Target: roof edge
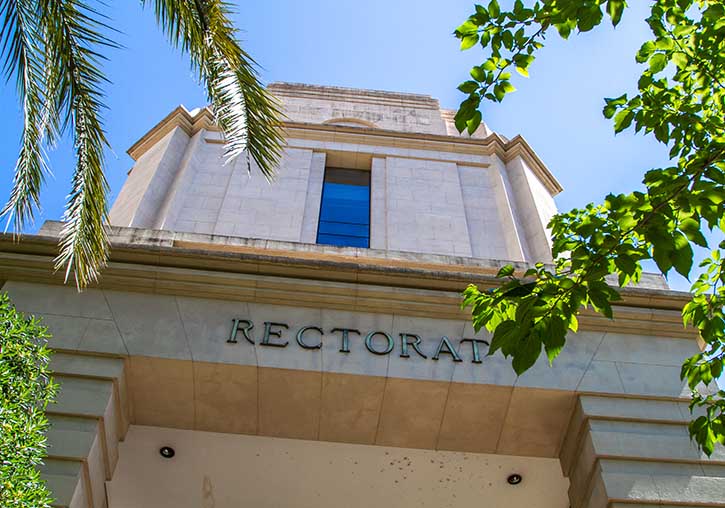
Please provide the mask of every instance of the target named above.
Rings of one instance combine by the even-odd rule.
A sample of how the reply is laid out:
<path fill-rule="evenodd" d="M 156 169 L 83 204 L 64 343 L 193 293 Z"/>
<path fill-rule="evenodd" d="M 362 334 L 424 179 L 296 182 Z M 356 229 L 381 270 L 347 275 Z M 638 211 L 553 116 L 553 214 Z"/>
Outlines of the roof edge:
<path fill-rule="evenodd" d="M 485 155 L 495 154 L 507 162 L 518 156 L 522 157 L 553 197 L 564 189 L 541 159 L 522 136 L 518 135 L 509 141 L 495 132 L 483 139 L 436 134 L 404 132 L 391 130 L 287 121 L 282 123 L 285 128 L 292 128 L 371 135 L 422 141 L 436 141 L 451 144 L 481 146 Z M 154 126 L 126 151 L 136 161 L 148 150 L 175 128 L 181 128 L 191 137 L 202 129 L 213 131 L 221 130 L 215 124 L 213 114 L 209 107 L 203 107 L 194 116 L 181 104 Z"/>

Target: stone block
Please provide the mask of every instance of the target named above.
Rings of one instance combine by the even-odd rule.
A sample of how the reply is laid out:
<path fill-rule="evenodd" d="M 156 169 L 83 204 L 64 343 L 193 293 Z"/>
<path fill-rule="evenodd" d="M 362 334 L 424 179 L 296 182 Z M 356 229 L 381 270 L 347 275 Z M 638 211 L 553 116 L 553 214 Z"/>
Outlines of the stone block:
<path fill-rule="evenodd" d="M 585 373 L 576 389 L 580 392 L 593 392 L 619 394 L 626 393 L 618 371 L 615 362 L 592 360 L 587 368 Z"/>
<path fill-rule="evenodd" d="M 391 336 L 394 342 L 394 347 L 389 359 L 388 376 L 402 378 L 441 381 L 451 381 L 454 375 L 454 370 L 458 368 L 463 364 L 472 360 L 470 353 L 466 351 L 464 361 L 458 362 L 454 361 L 454 356 L 448 352 L 447 346 L 443 347 L 438 359 L 433 359 L 443 336 L 448 337 L 455 353 L 460 355 L 459 351 L 461 347 L 460 341 L 463 337 L 465 322 L 458 320 L 450 320 L 432 319 L 394 315 Z M 401 357 L 401 334 L 417 334 L 421 339 L 420 349 L 428 358 L 423 358 L 409 345 L 408 350 L 409 357 Z"/>
<path fill-rule="evenodd" d="M 257 355 L 254 345 L 245 340 L 243 332 L 239 331 L 235 337 L 236 343 L 227 343 L 231 336 L 234 319 L 246 320 L 251 319 L 248 304 L 243 302 L 229 301 L 177 296 L 176 299 L 186 335 L 188 339 L 193 361 L 256 366 L 257 362 Z M 263 322 L 255 322 L 251 335 L 258 341 L 263 328 Z"/>
<path fill-rule="evenodd" d="M 683 361 L 699 351 L 696 342 L 691 340 L 630 334 L 613 333 L 607 332 L 595 356 L 595 360 L 601 360 L 632 363 L 638 363 L 680 367 Z"/>
<path fill-rule="evenodd" d="M 516 386 L 555 389 L 573 391 L 580 383 L 585 373 L 590 366 L 591 360 L 602 340 L 603 332 L 593 332 L 583 331 L 576 334 L 570 334 L 567 338 L 567 344 L 558 357 L 554 360 L 553 365 L 549 365 L 548 359 L 542 347 L 541 355 L 533 367 L 523 374 L 516 382 Z"/>
<path fill-rule="evenodd" d="M 7 292 L 18 310 L 32 314 L 49 314 L 90 318 L 105 319 L 113 319 L 101 290 L 87 289 L 79 293 L 74 286 L 61 286 L 14 281 L 7 281 L 2 289 Z"/>
<path fill-rule="evenodd" d="M 514 387 L 500 440 L 497 449 L 497 453 L 514 455 L 525 455 L 543 457 L 558 457 L 562 441 L 574 408 L 575 396 L 570 392 L 534 388 Z"/>
<path fill-rule="evenodd" d="M 495 453 L 503 426 L 505 417 L 511 397 L 512 388 L 458 383 L 453 382 L 450 386 L 438 441 L 437 449 L 444 450 L 463 451 L 481 453 Z"/>
<path fill-rule="evenodd" d="M 367 333 L 378 330 L 387 331 L 393 330 L 393 315 L 365 313 L 322 309 L 320 325 L 325 332 L 321 352 L 324 372 L 339 373 L 384 377 L 388 376 L 388 367 L 390 360 L 390 355 L 375 355 L 366 350 L 364 339 Z M 334 328 L 356 330 L 360 333 L 348 332 L 348 345 L 349 353 L 340 352 L 343 347 L 343 331 L 332 332 Z"/>
<path fill-rule="evenodd" d="M 139 356 L 155 356 L 178 359 L 191 359 L 191 353 L 186 335 L 179 313 L 175 297 L 160 294 L 132 293 L 106 290 L 105 294 L 129 354 Z"/>
<path fill-rule="evenodd" d="M 386 383 L 381 416 L 375 444 L 386 446 L 433 449 L 436 447 L 447 396 L 450 383 L 446 383 L 430 381 L 417 381 L 405 379 L 388 378 Z"/>
<path fill-rule="evenodd" d="M 361 376 L 323 372 L 322 385 L 322 395 L 319 439 L 325 441 L 342 442 L 362 444 L 374 444 L 379 422 L 386 379 L 382 377 L 370 376 Z"/>
<path fill-rule="evenodd" d="M 321 372 L 267 368 L 259 368 L 259 427 L 258 431 L 260 435 L 305 439 L 318 439 L 320 427 L 320 415 L 322 384 L 322 376 Z"/>
<path fill-rule="evenodd" d="M 689 392 L 688 386 L 679 379 L 681 367 L 677 366 L 650 365 L 638 363 L 615 362 L 626 393 L 633 395 L 673 397 L 677 398 L 687 396 Z"/>
<path fill-rule="evenodd" d="M 151 425 L 191 429 L 194 425 L 194 384 L 193 369 L 191 361 L 137 356 L 130 356 L 128 363 L 128 382 L 129 394 L 132 405 L 134 417 L 133 423 L 143 425 Z"/>
<path fill-rule="evenodd" d="M 258 396 L 257 370 L 256 366 L 221 364 L 195 361 L 193 366 L 194 384 L 194 428 L 198 430 L 239 434 L 256 434 L 258 430 Z"/>

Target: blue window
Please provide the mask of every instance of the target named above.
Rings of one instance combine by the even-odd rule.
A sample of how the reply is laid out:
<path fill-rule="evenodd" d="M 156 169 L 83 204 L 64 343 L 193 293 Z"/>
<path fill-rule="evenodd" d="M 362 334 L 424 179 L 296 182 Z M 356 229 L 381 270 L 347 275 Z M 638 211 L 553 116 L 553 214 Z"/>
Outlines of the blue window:
<path fill-rule="evenodd" d="M 370 227 L 370 175 L 369 171 L 334 168 L 326 168 L 325 172 L 318 229 L 317 243 L 340 246 L 369 247 Z"/>

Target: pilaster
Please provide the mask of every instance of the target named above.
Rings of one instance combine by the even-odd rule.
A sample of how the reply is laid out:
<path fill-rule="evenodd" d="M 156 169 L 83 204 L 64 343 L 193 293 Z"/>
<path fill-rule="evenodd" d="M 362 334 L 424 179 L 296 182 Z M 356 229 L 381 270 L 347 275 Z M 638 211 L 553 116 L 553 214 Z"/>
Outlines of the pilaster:
<path fill-rule="evenodd" d="M 691 417 L 685 400 L 636 397 L 629 398 L 587 395 L 579 395 L 560 456 L 563 471 L 570 481 L 569 496 L 571 508 L 605 508 L 617 506 L 725 506 L 725 449 L 719 446 L 709 458 L 689 439 L 687 424 Z"/>
<path fill-rule="evenodd" d="M 125 361 L 121 358 L 55 352 L 51 362 L 54 379 L 59 385 L 59 393 L 54 404 L 47 411 L 50 427 L 48 433 L 48 454 L 41 469 L 41 474 L 55 497 L 53 506 L 73 508 L 105 508 L 107 504 L 105 482 L 111 479 L 118 460 L 118 442 L 124 438 L 131 420 L 125 374 Z"/>

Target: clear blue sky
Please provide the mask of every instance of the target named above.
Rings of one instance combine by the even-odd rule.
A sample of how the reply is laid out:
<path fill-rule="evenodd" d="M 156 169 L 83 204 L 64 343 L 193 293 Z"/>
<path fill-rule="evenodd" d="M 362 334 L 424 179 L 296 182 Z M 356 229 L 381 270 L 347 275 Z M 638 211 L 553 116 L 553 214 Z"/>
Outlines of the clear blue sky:
<path fill-rule="evenodd" d="M 481 61 L 482 51 L 474 49 L 461 53 L 451 33 L 473 10 L 473 0 L 368 0 L 364 2 L 348 0 L 267 0 L 240 2 L 237 24 L 243 31 L 244 47 L 260 62 L 263 82 L 284 81 L 421 93 L 438 97 L 443 107 L 456 108 L 462 97 L 455 87 L 467 78 L 470 66 Z M 639 186 L 644 170 L 667 164 L 666 149 L 651 139 L 626 133 L 614 136 L 610 122 L 601 116 L 602 97 L 613 97 L 635 89 L 640 70 L 632 55 L 649 34 L 645 22 L 647 2 L 632 2 L 616 32 L 609 26 L 563 41 L 552 34 L 531 70 L 531 79 L 516 79 L 517 92 L 507 97 L 503 104 L 485 106 L 484 119 L 491 128 L 509 137 L 522 133 L 563 185 L 565 190 L 556 199 L 560 211 L 602 199 L 609 192 L 627 192 Z M 179 103 L 191 108 L 204 105 L 206 100 L 185 59 L 170 47 L 156 26 L 152 11 L 143 11 L 137 2 L 112 2 L 105 10 L 122 34 L 117 37 L 125 49 L 106 51 L 109 59 L 105 68 L 111 82 L 106 89 L 108 107 L 105 123 L 113 150 L 107 157 L 107 176 L 111 187 L 110 201 L 117 195 L 133 162 L 124 151 Z M 20 132 L 20 115 L 13 84 L 3 84 L 0 100 L 4 121 L 0 138 L 0 196 L 4 200 L 9 191 Z M 48 179 L 42 198 L 43 207 L 29 231 L 34 231 L 47 219 L 60 219 L 69 187 L 73 161 L 70 142 L 55 149 L 51 158 L 54 176 Z M 689 287 L 685 280 L 670 279 L 672 287 L 685 290 Z"/>

